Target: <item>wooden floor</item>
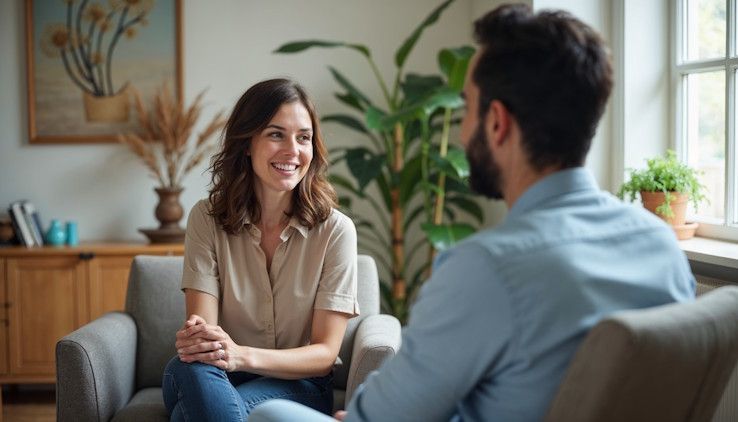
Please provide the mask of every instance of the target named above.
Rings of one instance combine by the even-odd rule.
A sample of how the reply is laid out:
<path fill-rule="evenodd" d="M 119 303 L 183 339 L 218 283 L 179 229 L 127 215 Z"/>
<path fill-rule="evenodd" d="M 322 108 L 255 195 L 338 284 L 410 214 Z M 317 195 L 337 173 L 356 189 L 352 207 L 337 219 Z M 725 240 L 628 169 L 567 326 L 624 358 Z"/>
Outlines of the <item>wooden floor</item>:
<path fill-rule="evenodd" d="M 54 422 L 56 419 L 55 394 L 53 386 L 4 386 L 2 396 L 2 422 Z"/>

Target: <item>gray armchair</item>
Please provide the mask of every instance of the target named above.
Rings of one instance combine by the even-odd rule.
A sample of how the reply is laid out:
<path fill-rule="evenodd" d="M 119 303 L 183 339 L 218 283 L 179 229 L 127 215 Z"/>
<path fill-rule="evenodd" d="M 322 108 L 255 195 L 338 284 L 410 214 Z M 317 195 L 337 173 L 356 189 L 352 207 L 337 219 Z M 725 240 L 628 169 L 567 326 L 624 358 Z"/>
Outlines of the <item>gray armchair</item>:
<path fill-rule="evenodd" d="M 587 421 L 677 421 L 694 422 L 711 420 L 738 359 L 738 287 L 730 286 L 716 289 L 699 297 L 695 302 L 669 305 L 646 309 L 619 312 L 599 322 L 591 331 L 575 355 L 548 413 L 546 420 L 574 422 Z"/>
<path fill-rule="evenodd" d="M 182 324 L 185 310 L 184 296 L 180 291 L 183 261 L 181 257 L 162 257 L 140 256 L 134 259 L 129 280 L 125 311 L 108 313 L 61 339 L 56 345 L 57 377 L 57 421 L 167 421 L 168 416 L 162 400 L 161 381 L 164 368 L 169 359 L 175 355 L 175 334 Z M 370 372 L 378 368 L 384 360 L 394 355 L 400 346 L 400 324 L 393 316 L 379 314 L 379 287 L 376 267 L 373 259 L 367 256 L 358 256 L 358 297 L 361 315 L 350 320 L 339 354 L 342 363 L 334 371 L 334 386 L 335 408 L 340 409 Z"/>

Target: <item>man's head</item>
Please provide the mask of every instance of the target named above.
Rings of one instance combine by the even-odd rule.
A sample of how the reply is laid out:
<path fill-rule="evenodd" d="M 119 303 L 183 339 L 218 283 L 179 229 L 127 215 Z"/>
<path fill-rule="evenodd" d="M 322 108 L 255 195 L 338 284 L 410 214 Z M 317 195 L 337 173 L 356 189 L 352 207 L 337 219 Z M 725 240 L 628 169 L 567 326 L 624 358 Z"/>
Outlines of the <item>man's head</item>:
<path fill-rule="evenodd" d="M 505 5 L 497 8 L 475 22 L 475 38 L 481 46 L 470 65 L 464 92 L 468 109 L 462 125 L 462 132 L 472 169 L 471 182 L 474 189 L 492 198 L 502 198 L 506 185 L 525 177 L 511 165 L 522 166 L 537 174 L 583 165 L 599 120 L 603 112 L 612 87 L 612 70 L 608 55 L 601 39 L 594 30 L 566 12 L 546 11 L 534 14 L 527 5 Z"/>

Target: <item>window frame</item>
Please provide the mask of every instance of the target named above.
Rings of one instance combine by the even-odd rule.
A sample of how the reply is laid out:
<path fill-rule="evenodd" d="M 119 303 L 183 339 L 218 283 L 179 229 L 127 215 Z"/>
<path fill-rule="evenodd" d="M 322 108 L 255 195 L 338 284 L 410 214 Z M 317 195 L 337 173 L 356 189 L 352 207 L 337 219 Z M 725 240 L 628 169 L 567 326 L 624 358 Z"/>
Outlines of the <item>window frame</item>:
<path fill-rule="evenodd" d="M 687 40 L 687 21 L 686 8 L 688 0 L 679 0 L 672 3 L 671 23 L 672 31 L 671 55 L 673 106 L 673 122 L 672 127 L 674 131 L 671 146 L 682 161 L 687 162 L 687 119 L 685 113 L 687 94 L 687 86 L 686 79 L 687 75 L 720 70 L 725 70 L 725 193 L 725 220 L 719 223 L 714 219 L 701 218 L 694 215 L 689 216 L 700 223 L 699 236 L 738 241 L 738 184 L 736 140 L 736 129 L 738 85 L 735 80 L 738 76 L 738 47 L 736 43 L 736 0 L 726 0 L 726 54 L 724 58 L 688 61 L 684 59 Z"/>

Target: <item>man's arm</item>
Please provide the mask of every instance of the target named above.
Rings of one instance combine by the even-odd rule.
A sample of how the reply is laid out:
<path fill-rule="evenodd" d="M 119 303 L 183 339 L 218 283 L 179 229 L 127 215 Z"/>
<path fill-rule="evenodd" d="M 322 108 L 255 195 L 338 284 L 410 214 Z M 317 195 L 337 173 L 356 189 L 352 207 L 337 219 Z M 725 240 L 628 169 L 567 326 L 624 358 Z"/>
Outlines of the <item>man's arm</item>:
<path fill-rule="evenodd" d="M 381 368 L 379 372 L 370 376 L 348 406 L 346 421 L 376 420 L 448 420 L 456 411 L 457 403 L 470 393 L 483 378 L 490 375 L 510 344 L 509 340 L 514 329 L 507 292 L 497 278 L 490 254 L 482 247 L 473 243 L 466 243 L 440 256 L 432 277 L 424 287 L 411 313 L 410 322 L 403 332 L 402 346 L 398 354 Z"/>

